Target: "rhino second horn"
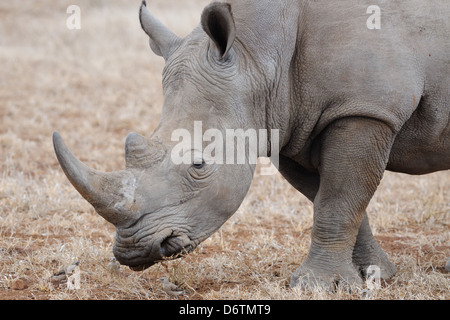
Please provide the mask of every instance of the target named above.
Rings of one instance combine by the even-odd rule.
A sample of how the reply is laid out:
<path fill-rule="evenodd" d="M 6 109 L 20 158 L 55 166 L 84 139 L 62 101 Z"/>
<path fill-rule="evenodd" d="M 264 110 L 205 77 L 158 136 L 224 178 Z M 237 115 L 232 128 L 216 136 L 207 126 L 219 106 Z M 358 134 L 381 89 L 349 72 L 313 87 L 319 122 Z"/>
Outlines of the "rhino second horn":
<path fill-rule="evenodd" d="M 163 144 L 156 140 L 149 140 L 142 136 L 136 133 L 131 133 L 126 137 L 125 149 L 126 169 L 147 169 L 151 167 L 161 161 L 164 157 L 166 155 L 167 151 Z"/>
<path fill-rule="evenodd" d="M 58 132 L 53 132 L 53 142 L 56 155 L 59 162 L 66 176 L 75 188 L 96 210 L 101 216 L 109 222 L 117 226 L 122 225 L 134 217 L 129 216 L 133 213 L 132 207 L 135 181 L 133 176 L 130 172 L 124 171 L 120 171 L 109 173 L 101 172 L 90 168 L 77 159 L 66 146 L 61 136 Z"/>
<path fill-rule="evenodd" d="M 148 162 L 150 149 L 147 141 L 144 137 L 139 135 L 135 133 L 130 133 L 127 137 L 125 145 L 125 151 L 126 167 L 129 168 L 145 167 L 147 160 Z"/>

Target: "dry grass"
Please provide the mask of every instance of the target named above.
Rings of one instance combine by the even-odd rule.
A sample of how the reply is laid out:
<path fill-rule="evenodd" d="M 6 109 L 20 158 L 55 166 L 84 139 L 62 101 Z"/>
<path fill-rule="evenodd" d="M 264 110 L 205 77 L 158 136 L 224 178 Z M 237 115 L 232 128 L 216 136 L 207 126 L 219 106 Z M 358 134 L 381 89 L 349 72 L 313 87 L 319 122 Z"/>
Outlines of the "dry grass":
<path fill-rule="evenodd" d="M 167 275 L 190 292 L 186 299 L 359 299 L 361 294 L 342 291 L 333 294 L 317 291 L 308 294 L 287 288 L 289 276 L 302 261 L 307 253 L 312 222 L 312 205 L 279 176 L 255 178 L 249 194 L 239 210 L 220 230 L 184 259 L 159 264 L 141 273 L 135 273 L 123 267 L 119 275 L 111 275 L 106 268 L 112 250 L 114 228 L 97 215 L 68 182 L 59 167 L 52 148 L 51 135 L 53 130 L 60 131 L 75 154 L 91 166 L 107 171 L 124 168 L 123 145 L 125 136 L 132 130 L 147 135 L 157 126 L 162 104 L 160 77 L 164 61 L 150 52 L 146 36 L 140 29 L 137 17 L 138 1 L 76 1 L 82 11 L 82 30 L 71 31 L 66 28 L 66 9 L 73 1 L 7 1 L 0 3 L 0 149 L 0 299 L 168 299 L 156 278 Z M 370 219 L 376 236 L 398 267 L 398 275 L 373 294 L 375 299 L 450 299 L 450 280 L 443 267 L 449 254 L 450 171 L 420 177 L 388 173 L 369 208 Z M 198 22 L 201 9 L 208 1 L 153 0 L 150 5 L 153 11 L 177 33 L 184 36 Z M 69 290 L 48 280 L 52 274 L 75 259 L 81 262 L 81 289 Z M 24 279 L 29 287 L 23 290 L 12 290 L 18 279 Z"/>

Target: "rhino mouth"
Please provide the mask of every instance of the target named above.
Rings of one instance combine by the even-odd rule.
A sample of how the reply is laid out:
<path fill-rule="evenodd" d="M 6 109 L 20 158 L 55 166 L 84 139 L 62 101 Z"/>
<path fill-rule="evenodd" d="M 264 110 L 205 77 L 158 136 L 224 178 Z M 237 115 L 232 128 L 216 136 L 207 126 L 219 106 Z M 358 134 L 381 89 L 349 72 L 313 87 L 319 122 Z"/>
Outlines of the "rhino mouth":
<path fill-rule="evenodd" d="M 129 268 L 133 271 L 140 272 L 145 270 L 150 267 L 154 264 L 156 263 L 156 262 L 154 263 L 145 264 L 141 265 L 133 266 L 129 266 Z"/>
<path fill-rule="evenodd" d="M 194 250 L 196 246 L 192 242 L 186 234 L 181 234 L 176 232 L 172 232 L 171 234 L 162 240 L 159 247 L 159 251 L 156 258 L 154 255 L 148 262 L 133 265 L 129 265 L 129 268 L 134 271 L 143 271 L 150 267 L 159 262 L 176 259 L 180 258 Z"/>

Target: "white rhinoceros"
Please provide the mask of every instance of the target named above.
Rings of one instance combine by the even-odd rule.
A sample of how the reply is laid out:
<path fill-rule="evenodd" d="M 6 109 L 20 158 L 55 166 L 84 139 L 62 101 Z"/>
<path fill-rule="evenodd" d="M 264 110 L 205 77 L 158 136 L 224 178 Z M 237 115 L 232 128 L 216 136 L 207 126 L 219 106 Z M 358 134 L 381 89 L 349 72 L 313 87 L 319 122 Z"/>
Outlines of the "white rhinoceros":
<path fill-rule="evenodd" d="M 163 259 L 191 251 L 214 232 L 237 210 L 249 189 L 255 168 L 255 163 L 225 164 L 208 161 L 201 144 L 181 151 L 194 151 L 191 162 L 173 163 L 174 130 L 182 128 L 193 134 L 194 121 L 202 123 L 202 132 L 212 128 L 221 133 L 231 129 L 279 130 L 279 141 L 271 141 L 268 134 L 258 155 L 278 152 L 273 146 L 279 142 L 279 172 L 298 190 L 314 202 L 314 220 L 309 255 L 291 277 L 291 285 L 331 285 L 341 278 L 351 284 L 362 284 L 361 274 L 370 264 L 379 266 L 382 278 L 390 278 L 397 270 L 376 242 L 365 211 L 386 169 L 411 174 L 423 174 L 450 168 L 450 2 L 446 0 L 372 1 L 380 9 L 379 16 L 369 17 L 367 2 L 350 0 L 335 1 L 317 0 L 232 0 L 225 3 L 213 2 L 204 9 L 199 26 L 184 39 L 177 37 L 149 12 L 144 1 L 140 11 L 141 26 L 149 36 L 152 50 L 166 60 L 163 74 L 164 104 L 160 124 L 149 140 L 132 132 L 126 140 L 126 169 L 120 172 L 104 173 L 90 169 L 72 155 L 56 131 L 53 136 L 56 155 L 67 177 L 84 198 L 94 206 L 97 212 L 117 228 L 113 251 L 118 261 L 136 270 L 142 270 Z"/>

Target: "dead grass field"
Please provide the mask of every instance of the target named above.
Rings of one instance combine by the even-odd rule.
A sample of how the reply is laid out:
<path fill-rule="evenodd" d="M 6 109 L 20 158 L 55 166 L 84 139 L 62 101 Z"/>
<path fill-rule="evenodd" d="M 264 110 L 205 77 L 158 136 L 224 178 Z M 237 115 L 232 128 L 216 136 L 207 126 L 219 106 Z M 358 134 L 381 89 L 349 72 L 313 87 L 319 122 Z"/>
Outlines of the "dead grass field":
<path fill-rule="evenodd" d="M 318 291 L 307 293 L 288 288 L 289 277 L 306 256 L 312 223 L 312 205 L 279 176 L 255 177 L 250 192 L 237 213 L 216 233 L 185 258 L 156 265 L 139 274 L 123 267 L 118 275 L 111 274 L 106 267 L 111 256 L 114 228 L 95 213 L 70 184 L 59 167 L 53 151 L 51 137 L 53 130 L 58 130 L 76 155 L 90 166 L 106 171 L 124 168 L 124 139 L 129 132 L 134 131 L 148 136 L 158 124 L 162 103 L 161 80 L 163 60 L 150 51 L 146 35 L 140 29 L 137 12 L 140 1 L 115 0 L 75 1 L 2 1 L 0 5 L 0 299 L 168 299 L 157 278 L 167 276 L 190 292 L 179 299 L 361 299 L 361 293 L 340 291 L 334 294 Z M 450 171 L 418 177 L 387 173 L 368 210 L 374 234 L 398 268 L 398 274 L 373 293 L 375 299 L 450 299 L 450 278 L 443 268 L 450 253 Z M 208 0 L 151 0 L 148 7 L 178 35 L 185 35 L 198 23 L 201 10 Z M 53 273 L 75 260 L 80 260 L 81 289 L 70 290 L 49 280 Z M 67 30 L 66 25 L 66 8 L 74 3 L 81 7 L 81 30 Z M 13 290 L 21 280 L 26 287 L 21 290 Z"/>

